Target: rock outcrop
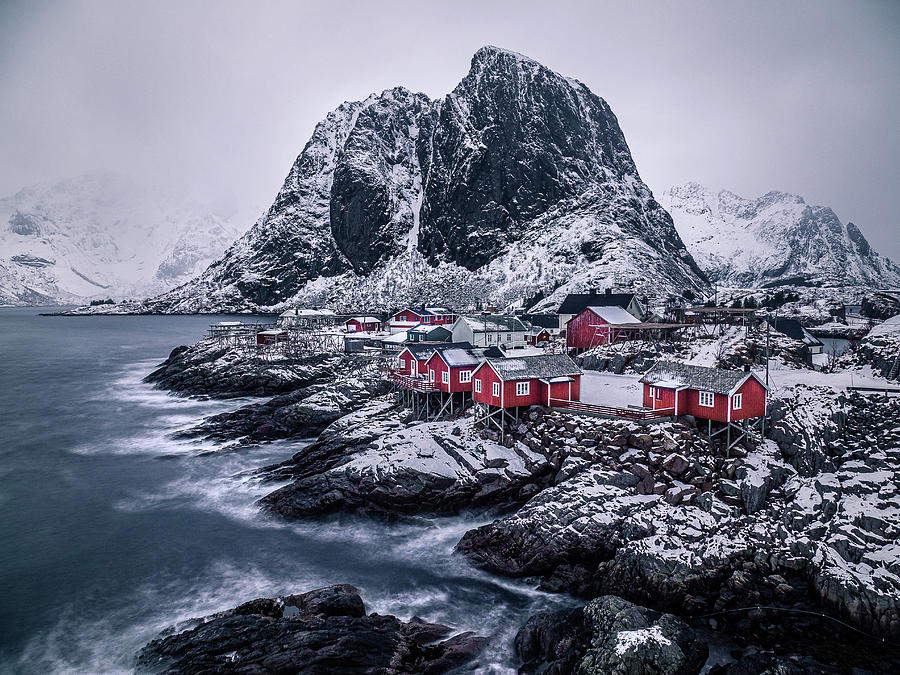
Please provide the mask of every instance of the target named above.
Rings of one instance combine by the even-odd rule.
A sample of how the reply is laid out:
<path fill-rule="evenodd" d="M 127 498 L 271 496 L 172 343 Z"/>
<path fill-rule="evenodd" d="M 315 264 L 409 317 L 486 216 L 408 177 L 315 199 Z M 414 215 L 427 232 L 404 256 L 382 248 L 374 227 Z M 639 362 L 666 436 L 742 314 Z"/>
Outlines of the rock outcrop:
<path fill-rule="evenodd" d="M 331 672 L 396 675 L 419 673 L 443 673 L 466 663 L 478 655 L 486 645 L 486 641 L 470 633 L 461 633 L 448 638 L 452 629 L 413 618 L 408 623 L 389 615 L 367 614 L 358 590 L 348 585 L 338 585 L 290 596 L 252 600 L 231 610 L 203 619 L 192 629 L 152 641 L 137 656 L 136 671 L 147 673 L 260 673 L 264 672 L 319 673 Z"/>

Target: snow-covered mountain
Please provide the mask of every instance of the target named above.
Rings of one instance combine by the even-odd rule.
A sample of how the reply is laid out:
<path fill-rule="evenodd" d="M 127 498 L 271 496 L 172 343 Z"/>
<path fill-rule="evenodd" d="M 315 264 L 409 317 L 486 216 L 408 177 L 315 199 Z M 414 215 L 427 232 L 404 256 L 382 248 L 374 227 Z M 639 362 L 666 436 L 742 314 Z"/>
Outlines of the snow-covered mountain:
<path fill-rule="evenodd" d="M 82 303 L 91 298 L 145 297 L 163 292 L 183 283 L 201 272 L 241 235 L 241 230 L 182 196 L 166 191 L 149 189 L 117 176 L 93 174 L 53 184 L 32 186 L 0 201 L 0 304 L 37 304 Z"/>
<path fill-rule="evenodd" d="M 728 286 L 759 287 L 787 285 L 900 287 L 900 267 L 875 252 L 853 222 L 844 225 L 829 207 L 809 205 L 799 196 L 778 192 L 770 192 L 756 199 L 747 199 L 726 190 L 716 192 L 693 182 L 666 190 L 660 197 L 660 202 L 671 213 L 678 231 L 693 257 L 711 280 Z"/>
<path fill-rule="evenodd" d="M 678 235 L 669 216 L 640 179 L 623 134 L 609 106 L 580 82 L 561 76 L 525 56 L 487 46 L 474 55 L 469 72 L 452 92 L 438 101 L 399 87 L 342 105 L 320 122 L 290 171 L 272 206 L 248 233 L 197 279 L 150 302 L 152 310 L 170 312 L 279 308 L 289 304 L 330 303 L 345 307 L 384 307 L 426 301 L 464 307 L 481 298 L 501 305 L 537 291 L 554 292 L 545 302 L 558 301 L 566 292 L 591 286 L 641 290 L 704 288 L 706 282 Z"/>

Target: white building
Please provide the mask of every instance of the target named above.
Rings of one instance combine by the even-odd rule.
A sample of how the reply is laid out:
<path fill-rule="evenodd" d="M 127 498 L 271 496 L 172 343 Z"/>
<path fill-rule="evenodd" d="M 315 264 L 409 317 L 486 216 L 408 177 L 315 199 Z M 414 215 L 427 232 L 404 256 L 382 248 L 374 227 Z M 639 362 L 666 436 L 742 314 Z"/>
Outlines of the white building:
<path fill-rule="evenodd" d="M 458 317 L 456 321 L 451 327 L 452 343 L 467 342 L 476 347 L 523 347 L 526 343 L 526 335 L 530 332 L 530 327 L 517 317 L 502 315 L 470 315 Z"/>

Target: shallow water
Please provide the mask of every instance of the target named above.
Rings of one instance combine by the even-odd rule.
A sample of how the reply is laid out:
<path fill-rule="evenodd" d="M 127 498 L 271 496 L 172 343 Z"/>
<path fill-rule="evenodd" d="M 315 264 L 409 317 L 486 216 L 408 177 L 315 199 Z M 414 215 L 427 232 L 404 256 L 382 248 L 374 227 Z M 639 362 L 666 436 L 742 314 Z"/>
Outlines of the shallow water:
<path fill-rule="evenodd" d="M 570 604 L 570 599 L 536 592 L 526 583 L 495 578 L 468 567 L 452 550 L 462 533 L 480 523 L 461 518 L 431 519 L 396 525 L 349 517 L 289 524 L 259 514 L 254 501 L 278 485 L 258 483 L 250 473 L 259 466 L 286 459 L 300 448 L 300 442 L 281 442 L 243 450 L 220 450 L 212 444 L 172 439 L 172 434 L 211 414 L 239 407 L 242 401 L 198 401 L 170 396 L 140 381 L 176 345 L 197 341 L 209 324 L 227 317 L 39 317 L 37 309 L 0 309 L 0 516 L 0 672 L 120 672 L 130 670 L 135 651 L 161 631 L 190 618 L 229 608 L 252 598 L 298 592 L 333 583 L 350 583 L 360 588 L 368 610 L 440 622 L 491 637 L 492 644 L 476 666 L 476 672 L 513 672 L 512 638 L 520 625 L 533 612 Z"/>

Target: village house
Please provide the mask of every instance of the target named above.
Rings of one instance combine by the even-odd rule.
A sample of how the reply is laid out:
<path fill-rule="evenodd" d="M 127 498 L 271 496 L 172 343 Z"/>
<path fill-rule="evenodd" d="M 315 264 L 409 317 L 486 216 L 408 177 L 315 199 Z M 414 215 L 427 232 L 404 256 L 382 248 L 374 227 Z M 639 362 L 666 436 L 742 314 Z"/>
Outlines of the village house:
<path fill-rule="evenodd" d="M 428 343 L 409 344 L 405 345 L 398 355 L 396 372 L 401 375 L 412 377 L 426 376 L 428 372 L 426 365 L 428 360 L 435 351 L 458 348 L 464 349 L 473 347 L 470 343 L 462 342 L 460 343 L 444 343 L 440 344 Z"/>
<path fill-rule="evenodd" d="M 439 325 L 431 325 L 421 324 L 407 331 L 408 339 L 409 343 L 436 342 L 449 342 L 452 338 L 452 333 L 447 327 Z"/>
<path fill-rule="evenodd" d="M 531 325 L 531 329 L 526 336 L 526 343 L 533 346 L 548 342 L 562 333 L 562 329 L 559 322 L 559 316 L 554 314 L 540 314 L 538 315 L 529 315 L 525 317 Z"/>
<path fill-rule="evenodd" d="M 536 405 L 552 406 L 554 401 L 575 401 L 580 399 L 581 369 L 567 356 L 560 353 L 509 358 L 487 358 L 473 371 L 473 400 L 490 407 L 505 409 Z"/>
<path fill-rule="evenodd" d="M 530 328 L 519 317 L 504 315 L 466 315 L 458 318 L 451 328 L 453 342 L 468 342 L 477 347 L 503 346 L 507 348 L 516 347 L 524 347 Z"/>
<path fill-rule="evenodd" d="M 579 294 L 568 294 L 557 311 L 560 327 L 564 327 L 572 319 L 588 307 L 619 307 L 638 319 L 644 317 L 645 311 L 635 293 L 613 293 L 608 287 L 602 295 L 592 288 L 589 293 Z"/>
<path fill-rule="evenodd" d="M 416 309 L 408 308 L 393 315 L 387 323 L 390 332 L 397 332 L 406 331 L 419 325 L 435 325 L 448 326 L 454 323 L 457 316 L 448 309 L 441 307 L 423 307 Z"/>
<path fill-rule="evenodd" d="M 759 377 L 751 372 L 725 370 L 689 364 L 666 361 L 659 361 L 639 380 L 643 385 L 643 405 L 654 410 L 671 410 L 673 415 L 691 415 L 697 418 L 725 423 L 729 423 L 764 417 L 766 409 L 767 387 Z"/>
<path fill-rule="evenodd" d="M 803 327 L 799 320 L 774 317 L 762 323 L 760 328 L 764 333 L 768 328 L 772 330 L 804 344 L 805 348 L 804 358 L 809 365 L 822 365 L 823 357 L 815 358 L 823 353 L 824 343 Z"/>
<path fill-rule="evenodd" d="M 377 332 L 381 330 L 382 324 L 381 320 L 373 316 L 359 316 L 352 317 L 344 322 L 344 330 L 347 332 Z"/>
<path fill-rule="evenodd" d="M 452 393 L 471 392 L 473 387 L 472 382 L 472 374 L 474 370 L 484 359 L 484 349 L 469 347 L 455 347 L 446 349 L 436 349 L 426 362 L 426 367 L 429 381 L 433 383 L 444 393 Z"/>
<path fill-rule="evenodd" d="M 626 330 L 629 325 L 637 325 L 641 323 L 638 319 L 625 310 L 618 306 L 589 306 L 567 322 L 566 327 L 566 342 L 567 348 L 582 351 L 600 345 L 608 344 L 626 337 Z"/>
<path fill-rule="evenodd" d="M 281 329 L 272 329 L 258 332 L 256 335 L 256 345 L 275 345 L 281 343 L 286 343 L 288 340 L 288 331 Z"/>

